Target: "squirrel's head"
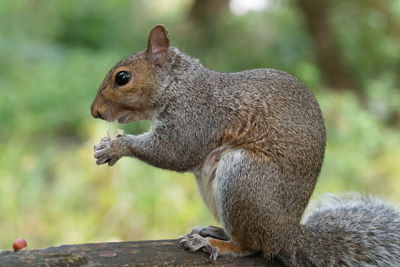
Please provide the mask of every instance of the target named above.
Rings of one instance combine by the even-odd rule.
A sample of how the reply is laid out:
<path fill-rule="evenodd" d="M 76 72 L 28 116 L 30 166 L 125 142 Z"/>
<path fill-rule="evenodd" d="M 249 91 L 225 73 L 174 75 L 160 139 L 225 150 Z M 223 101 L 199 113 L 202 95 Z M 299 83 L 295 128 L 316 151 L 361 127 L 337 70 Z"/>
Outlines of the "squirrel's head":
<path fill-rule="evenodd" d="M 119 123 L 127 123 L 142 119 L 150 119 L 154 106 L 154 95 L 159 83 L 157 78 L 164 70 L 170 60 L 168 31 L 161 25 L 157 25 L 150 32 L 146 49 L 130 56 L 121 61 L 109 71 L 98 90 L 96 97 L 91 107 L 91 113 L 93 117 L 103 119 L 107 121 L 113 121 L 118 120 Z"/>

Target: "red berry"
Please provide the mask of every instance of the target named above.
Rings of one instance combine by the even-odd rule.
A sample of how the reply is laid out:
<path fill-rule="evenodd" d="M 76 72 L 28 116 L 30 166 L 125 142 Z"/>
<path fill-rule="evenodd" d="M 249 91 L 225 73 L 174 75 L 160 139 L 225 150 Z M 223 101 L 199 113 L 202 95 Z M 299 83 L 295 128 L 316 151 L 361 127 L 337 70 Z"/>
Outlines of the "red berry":
<path fill-rule="evenodd" d="M 13 244 L 13 247 L 14 251 L 17 251 L 22 249 L 28 246 L 27 245 L 27 244 L 25 240 L 21 238 L 16 240 L 15 240 Z"/>

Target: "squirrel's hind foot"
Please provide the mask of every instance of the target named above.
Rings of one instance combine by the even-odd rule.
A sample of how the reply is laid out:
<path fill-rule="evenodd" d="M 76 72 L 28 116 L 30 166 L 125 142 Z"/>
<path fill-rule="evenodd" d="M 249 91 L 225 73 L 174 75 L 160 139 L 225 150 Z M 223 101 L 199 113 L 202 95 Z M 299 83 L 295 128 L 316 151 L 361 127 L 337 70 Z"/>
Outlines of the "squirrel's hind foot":
<path fill-rule="evenodd" d="M 209 241 L 209 238 L 203 237 L 198 234 L 189 234 L 182 237 L 181 238 L 179 243 L 183 248 L 193 252 L 196 251 L 200 250 L 209 254 L 210 254 L 209 260 L 210 262 L 214 262 L 217 258 L 219 254 L 219 250 L 216 246 L 212 246 Z"/>
<path fill-rule="evenodd" d="M 208 237 L 204 237 L 197 233 L 193 234 L 191 233 L 180 238 L 180 244 L 182 247 L 191 251 L 196 251 L 200 250 L 210 254 L 209 258 L 210 262 L 214 262 L 219 255 L 230 255 L 236 257 L 241 257 L 250 255 L 255 253 L 252 251 L 245 250 L 239 247 L 231 241 L 222 240 L 214 238 Z"/>

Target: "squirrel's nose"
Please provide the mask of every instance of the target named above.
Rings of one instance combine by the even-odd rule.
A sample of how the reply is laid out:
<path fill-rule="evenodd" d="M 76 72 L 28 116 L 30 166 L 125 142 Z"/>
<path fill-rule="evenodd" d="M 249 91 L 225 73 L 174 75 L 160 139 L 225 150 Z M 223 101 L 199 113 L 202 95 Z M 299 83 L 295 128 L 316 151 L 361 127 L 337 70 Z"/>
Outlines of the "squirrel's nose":
<path fill-rule="evenodd" d="M 95 118 L 97 118 L 104 119 L 99 111 L 96 110 L 92 108 L 91 111 L 91 115 Z"/>
<path fill-rule="evenodd" d="M 104 119 L 100 112 L 98 112 L 93 116 L 96 118 L 98 118 L 104 120 Z"/>

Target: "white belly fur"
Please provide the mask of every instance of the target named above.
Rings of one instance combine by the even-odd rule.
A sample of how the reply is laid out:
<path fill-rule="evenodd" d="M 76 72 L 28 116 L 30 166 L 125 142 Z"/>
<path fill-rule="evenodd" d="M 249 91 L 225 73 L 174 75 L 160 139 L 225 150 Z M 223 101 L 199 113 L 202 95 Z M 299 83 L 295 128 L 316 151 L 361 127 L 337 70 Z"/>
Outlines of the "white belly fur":
<path fill-rule="evenodd" d="M 201 166 L 194 171 L 196 177 L 196 181 L 201 195 L 206 205 L 217 221 L 221 223 L 221 215 L 219 197 L 219 184 L 218 177 L 215 175 L 219 162 L 223 155 L 232 150 L 231 148 L 225 147 L 218 147 L 211 152 L 207 157 Z"/>

